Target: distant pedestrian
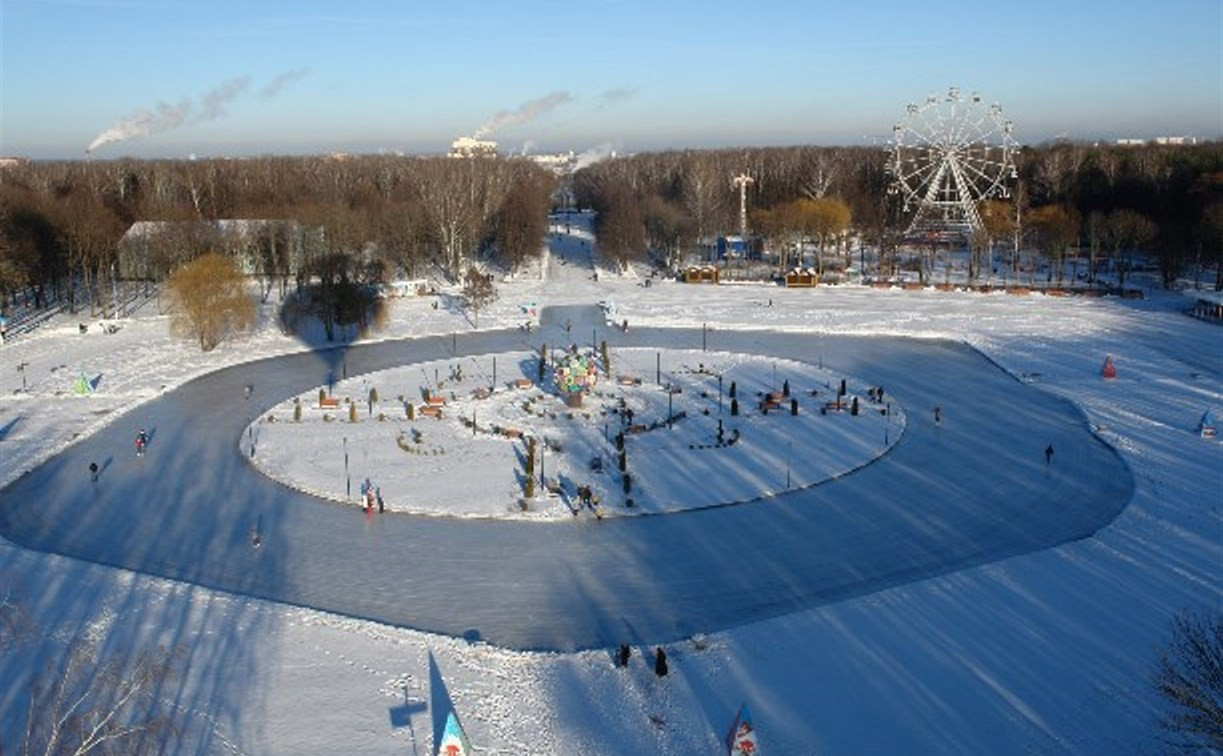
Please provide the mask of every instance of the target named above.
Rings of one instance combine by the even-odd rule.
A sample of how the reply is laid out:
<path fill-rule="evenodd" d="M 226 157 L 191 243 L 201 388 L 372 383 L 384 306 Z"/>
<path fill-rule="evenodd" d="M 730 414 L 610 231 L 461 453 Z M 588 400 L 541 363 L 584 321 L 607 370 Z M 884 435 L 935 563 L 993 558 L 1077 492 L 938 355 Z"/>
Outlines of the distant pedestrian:
<path fill-rule="evenodd" d="M 1054 449 L 1051 444 L 1046 447 L 1045 452 L 1046 462 L 1047 466 L 1051 464 L 1051 460 L 1054 454 Z"/>
<path fill-rule="evenodd" d="M 654 669 L 656 676 L 663 677 L 668 674 L 668 664 L 665 652 L 661 647 L 657 647 L 655 653 L 655 662 Z"/>
<path fill-rule="evenodd" d="M 91 462 L 89 465 L 89 469 L 91 477 L 91 481 L 95 483 L 98 479 L 98 474 L 99 470 L 98 466 L 96 462 Z"/>
<path fill-rule="evenodd" d="M 385 508 L 384 501 L 382 496 L 380 486 L 375 488 L 375 494 L 379 513 L 385 513 Z"/>
<path fill-rule="evenodd" d="M 631 654 L 631 650 L 628 644 L 620 644 L 616 658 L 616 666 L 622 668 L 627 667 Z"/>
<path fill-rule="evenodd" d="M 262 542 L 262 538 L 257 526 L 252 527 L 251 534 L 251 542 L 253 547 L 257 549 L 261 546 Z"/>
<path fill-rule="evenodd" d="M 934 409 L 934 417 L 936 424 L 941 423 L 941 406 L 936 405 Z"/>

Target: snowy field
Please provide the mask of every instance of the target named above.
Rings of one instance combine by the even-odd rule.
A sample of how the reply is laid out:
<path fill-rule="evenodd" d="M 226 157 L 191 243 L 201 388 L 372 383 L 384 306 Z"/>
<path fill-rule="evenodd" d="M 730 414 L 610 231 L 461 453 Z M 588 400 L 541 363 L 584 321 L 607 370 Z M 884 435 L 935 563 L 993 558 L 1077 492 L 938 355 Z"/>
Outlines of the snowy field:
<path fill-rule="evenodd" d="M 1 661 L 0 744 L 17 752 L 28 689 L 74 637 L 89 636 L 110 656 L 160 644 L 184 650 L 185 674 L 159 693 L 181 712 L 184 726 L 165 750 L 177 753 L 431 753 L 450 703 L 480 753 L 715 754 L 741 702 L 753 711 L 762 753 L 1156 753 L 1162 750 L 1158 699 L 1148 679 L 1176 611 L 1219 611 L 1223 597 L 1223 447 L 1194 433 L 1203 410 L 1223 411 L 1223 329 L 1184 316 L 1185 298 L 1153 291 L 1146 301 L 839 288 L 797 291 L 755 286 L 703 287 L 591 273 L 580 236 L 554 240 L 555 256 L 543 269 L 499 285 L 500 299 L 478 318 L 482 329 L 519 326 L 526 303 L 553 308 L 611 301 L 632 327 L 709 327 L 713 343 L 722 330 L 941 338 L 967 343 L 1028 386 L 1073 401 L 1099 436 L 1118 451 L 1133 475 L 1134 493 L 1118 517 L 1089 538 L 666 645 L 672 673 L 659 680 L 647 666 L 655 644 L 642 637 L 625 671 L 612 666 L 611 649 L 564 653 L 522 652 L 274 603 L 0 544 L 5 596 L 19 600 L 40 633 L 6 650 Z M 152 302 L 110 334 L 62 317 L 0 349 L 0 481 L 7 485 L 41 462 L 106 428 L 126 428 L 142 403 L 220 367 L 319 345 L 278 331 L 270 306 L 257 333 L 203 356 L 171 336 Z M 429 298 L 397 300 L 386 330 L 369 338 L 468 333 L 473 327 L 449 295 L 434 309 Z M 371 574 L 403 568 L 446 582 L 428 553 L 413 553 L 396 564 L 368 563 Z M 973 406 L 969 395 L 946 402 L 947 424 Z M 267 423 L 257 425 L 259 459 L 275 445 Z M 1119 377 L 1104 382 L 1098 370 L 1105 354 L 1113 355 Z M 74 396 L 72 385 L 82 373 L 97 385 L 89 397 Z M 38 501 L 13 501 L 0 488 L 0 507 L 39 507 Z M 1031 455 L 1031 439 L 1014 439 L 1014 454 Z M 155 497 L 172 506 L 175 492 L 154 490 Z M 906 407 L 910 422 L 931 409 Z M 126 442 L 113 453 L 125 461 L 132 451 Z"/>
<path fill-rule="evenodd" d="M 600 517 L 653 514 L 753 500 L 788 488 L 802 488 L 847 473 L 884 453 L 903 433 L 904 413 L 898 402 L 872 400 L 864 383 L 812 365 L 730 353 L 632 348 L 609 350 L 613 374 L 603 372 L 578 409 L 568 407 L 557 392 L 550 368 L 538 386 L 538 354 L 534 350 L 411 365 L 342 380 L 330 387 L 338 409 L 321 408 L 316 389 L 284 401 L 250 425 L 240 444 L 258 451 L 251 459 L 264 473 L 286 485 L 358 506 L 368 485 L 381 493 L 386 511 L 473 517 L 548 519 L 596 515 L 577 496 L 578 487 L 591 489 Z M 534 437 L 544 466 L 532 498 L 524 496 L 526 440 Z M 623 433 L 632 460 L 630 492 L 623 492 L 615 436 Z M 437 418 L 420 416 L 426 390 L 445 401 Z M 782 396 L 770 415 L 758 408 L 772 392 Z M 846 380 L 847 394 L 836 404 L 841 379 Z M 592 362 L 602 365 L 598 351 L 585 348 Z M 700 478 L 699 495 L 693 495 L 692 472 Z M 356 404 L 356 422 L 350 422 L 349 404 Z M 493 365 L 501 364 L 503 381 L 494 376 Z M 351 450 L 346 468 L 340 449 Z"/>

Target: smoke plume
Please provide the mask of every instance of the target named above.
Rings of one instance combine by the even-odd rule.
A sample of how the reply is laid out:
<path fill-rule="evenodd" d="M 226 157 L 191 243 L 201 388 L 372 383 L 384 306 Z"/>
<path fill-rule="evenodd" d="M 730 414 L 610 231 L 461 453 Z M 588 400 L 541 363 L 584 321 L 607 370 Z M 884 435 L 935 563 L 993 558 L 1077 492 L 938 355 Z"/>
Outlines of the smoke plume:
<path fill-rule="evenodd" d="M 569 92 L 563 91 L 556 91 L 544 97 L 528 101 L 515 110 L 498 112 L 476 130 L 473 136 L 478 139 L 488 136 L 500 129 L 508 126 L 528 122 L 549 111 L 573 99 Z"/>
<path fill-rule="evenodd" d="M 305 77 L 309 72 L 309 68 L 302 68 L 283 72 L 275 77 L 260 90 L 260 96 L 265 99 L 271 98 L 277 95 L 290 84 L 295 82 Z"/>
<path fill-rule="evenodd" d="M 579 154 L 576 161 L 575 170 L 579 170 L 611 157 L 615 156 L 616 150 L 615 145 L 611 143 L 603 143 L 586 150 Z"/>
<path fill-rule="evenodd" d="M 251 81 L 249 76 L 240 76 L 226 80 L 216 87 L 200 96 L 197 102 L 191 98 L 184 98 L 177 104 L 160 103 L 152 110 L 142 109 L 120 120 L 99 134 L 86 148 L 86 153 L 90 153 L 104 145 L 153 135 L 187 125 L 192 125 L 217 119 L 226 115 L 226 107 L 249 90 Z M 264 99 L 275 96 L 289 84 L 305 76 L 308 70 L 303 68 L 279 74 L 259 92 Z"/>

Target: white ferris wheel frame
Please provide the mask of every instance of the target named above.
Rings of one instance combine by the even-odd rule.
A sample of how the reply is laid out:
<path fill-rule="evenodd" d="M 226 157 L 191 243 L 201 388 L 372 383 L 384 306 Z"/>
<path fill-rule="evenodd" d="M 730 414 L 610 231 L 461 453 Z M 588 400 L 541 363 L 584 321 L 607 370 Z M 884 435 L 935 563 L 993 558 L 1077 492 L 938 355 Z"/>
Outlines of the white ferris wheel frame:
<path fill-rule="evenodd" d="M 1007 182 L 1016 178 L 1014 156 L 1019 146 L 1013 135 L 1013 123 L 1003 116 L 1001 106 L 996 103 L 985 106 L 979 94 L 964 96 L 953 86 L 943 97 L 931 95 L 921 104 L 912 103 L 907 106 L 905 116 L 893 126 L 888 169 L 892 177 L 888 192 L 901 195 L 906 213 L 917 208 L 907 232 L 913 234 L 935 231 L 955 231 L 970 234 L 983 226 L 976 206 L 984 199 L 1010 197 Z"/>

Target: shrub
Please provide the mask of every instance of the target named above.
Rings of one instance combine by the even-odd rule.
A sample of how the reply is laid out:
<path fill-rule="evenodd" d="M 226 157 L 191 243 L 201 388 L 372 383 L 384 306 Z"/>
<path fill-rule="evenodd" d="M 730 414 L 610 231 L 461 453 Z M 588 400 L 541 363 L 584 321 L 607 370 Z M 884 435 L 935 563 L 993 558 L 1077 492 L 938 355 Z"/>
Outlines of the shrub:
<path fill-rule="evenodd" d="M 319 406 L 322 406 L 323 401 L 326 397 L 326 392 L 324 388 L 320 387 L 318 394 Z"/>
<path fill-rule="evenodd" d="M 294 411 L 294 422 L 300 422 L 302 417 L 302 409 L 300 401 L 295 400 Z"/>
<path fill-rule="evenodd" d="M 739 405 L 737 399 L 732 399 L 730 407 L 730 413 L 733 417 L 739 415 Z"/>
<path fill-rule="evenodd" d="M 349 422 L 353 423 L 357 422 L 357 409 L 355 404 L 349 404 Z"/>

